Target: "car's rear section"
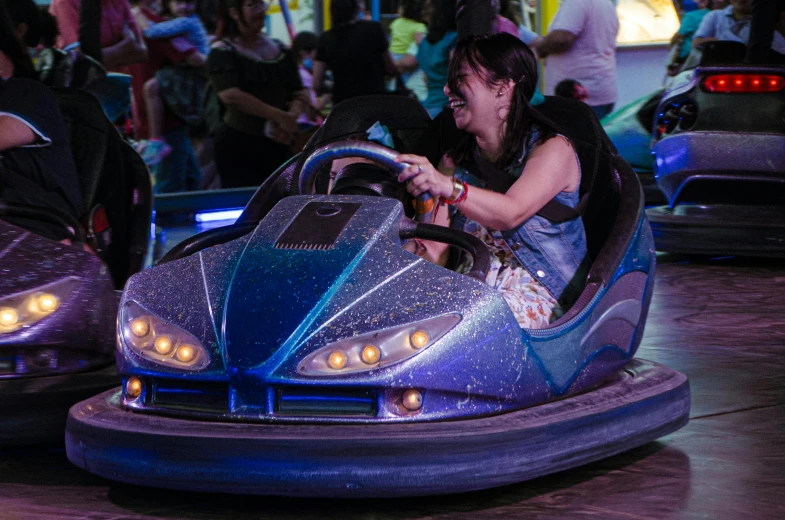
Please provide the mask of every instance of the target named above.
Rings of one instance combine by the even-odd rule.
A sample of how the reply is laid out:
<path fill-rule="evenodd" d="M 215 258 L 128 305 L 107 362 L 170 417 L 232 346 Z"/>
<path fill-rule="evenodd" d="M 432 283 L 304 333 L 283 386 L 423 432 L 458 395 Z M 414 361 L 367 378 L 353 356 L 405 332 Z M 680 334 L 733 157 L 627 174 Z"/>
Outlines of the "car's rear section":
<path fill-rule="evenodd" d="M 769 256 L 785 254 L 785 66 L 716 65 L 698 67 L 681 74 L 658 108 L 653 133 L 654 170 L 657 183 L 667 198 L 667 205 L 648 211 L 659 250 L 692 253 L 725 253 Z"/>

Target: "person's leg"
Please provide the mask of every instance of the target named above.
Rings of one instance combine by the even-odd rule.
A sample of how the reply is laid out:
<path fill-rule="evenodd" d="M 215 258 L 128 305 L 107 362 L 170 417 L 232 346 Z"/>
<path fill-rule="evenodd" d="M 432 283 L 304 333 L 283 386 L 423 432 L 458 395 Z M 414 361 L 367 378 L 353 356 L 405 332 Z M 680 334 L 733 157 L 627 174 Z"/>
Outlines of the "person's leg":
<path fill-rule="evenodd" d="M 165 108 L 163 101 L 160 96 L 158 80 L 154 77 L 144 83 L 143 92 L 148 121 L 149 135 L 149 139 L 161 139 L 163 136 L 163 131 Z"/>
<path fill-rule="evenodd" d="M 162 138 L 165 114 L 165 107 L 163 101 L 160 96 L 160 91 L 158 82 L 154 76 L 144 84 L 143 91 L 143 95 L 148 122 L 148 127 L 149 139 L 141 145 L 140 153 L 145 163 L 151 168 L 157 165 L 172 152 L 172 147 Z"/>
<path fill-rule="evenodd" d="M 186 176 L 189 166 L 190 157 L 193 153 L 188 136 L 188 127 L 184 125 L 166 133 L 165 136 L 167 141 L 170 145 L 172 151 L 158 165 L 155 174 L 155 180 L 154 193 L 170 193 L 186 191 Z"/>
<path fill-rule="evenodd" d="M 766 62 L 773 39 L 774 32 L 781 13 L 785 7 L 783 0 L 752 0 L 752 14 L 750 24 L 750 29 L 747 52 L 745 58 L 745 63 L 756 64 L 761 64 Z"/>
<path fill-rule="evenodd" d="M 599 120 L 612 112 L 614 106 L 614 102 L 609 104 L 594 106 L 589 107 L 594 111 Z"/>

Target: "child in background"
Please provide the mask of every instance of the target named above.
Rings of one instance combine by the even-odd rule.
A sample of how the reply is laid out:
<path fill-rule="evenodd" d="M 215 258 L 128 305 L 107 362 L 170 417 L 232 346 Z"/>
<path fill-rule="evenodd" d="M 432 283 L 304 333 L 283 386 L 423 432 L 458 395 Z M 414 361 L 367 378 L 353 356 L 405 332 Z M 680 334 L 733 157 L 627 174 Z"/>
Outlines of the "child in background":
<path fill-rule="evenodd" d="M 322 111 L 331 99 L 331 94 L 325 94 L 318 98 L 313 88 L 312 61 L 316 55 L 318 44 L 318 37 L 315 33 L 307 31 L 302 31 L 296 35 L 292 43 L 292 50 L 295 57 L 298 61 L 298 68 L 303 88 L 308 90 L 310 104 L 297 120 L 302 125 L 317 125 L 323 123 Z"/>
<path fill-rule="evenodd" d="M 423 4 L 423 0 L 402 0 L 399 10 L 399 17 L 390 24 L 390 30 L 391 38 L 389 50 L 393 58 L 396 62 L 407 53 L 413 43 L 420 44 L 427 30 L 426 26 L 422 22 Z"/>
<path fill-rule="evenodd" d="M 156 165 L 171 152 L 171 148 L 163 138 L 164 102 L 180 117 L 187 122 L 197 122 L 201 115 L 199 111 L 203 103 L 197 98 L 203 94 L 206 81 L 200 67 L 187 66 L 174 68 L 164 68 L 144 84 L 144 95 L 149 127 L 150 138 L 142 149 L 142 157 L 149 166 Z M 209 39 L 206 31 L 196 12 L 197 0 L 171 0 L 168 4 L 169 11 L 174 15 L 174 19 L 158 23 L 149 23 L 143 30 L 144 36 L 149 39 L 167 39 L 182 37 L 197 50 L 202 60 L 195 61 L 193 55 L 189 61 L 191 65 L 198 63 L 204 64 L 209 48 Z"/>

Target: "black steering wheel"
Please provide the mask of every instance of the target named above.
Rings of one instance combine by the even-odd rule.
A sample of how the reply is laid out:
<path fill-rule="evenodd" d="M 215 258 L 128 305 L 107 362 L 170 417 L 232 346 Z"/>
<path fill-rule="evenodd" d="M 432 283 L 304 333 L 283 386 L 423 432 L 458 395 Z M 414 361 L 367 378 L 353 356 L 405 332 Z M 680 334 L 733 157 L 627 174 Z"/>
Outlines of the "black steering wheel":
<path fill-rule="evenodd" d="M 490 252 L 483 241 L 466 232 L 437 225 L 430 224 L 436 206 L 433 197 L 426 192 L 415 199 L 415 220 L 402 219 L 399 231 L 401 239 L 414 239 L 431 240 L 455 246 L 467 252 L 473 259 L 473 268 L 467 275 L 484 283 L 490 266 Z M 337 159 L 352 157 L 366 158 L 398 174 L 409 165 L 404 163 L 398 163 L 393 160 L 400 154 L 396 151 L 378 144 L 361 141 L 342 141 L 329 144 L 314 151 L 302 165 L 299 181 L 299 190 L 301 194 L 314 194 L 317 175 L 323 166 Z"/>
<path fill-rule="evenodd" d="M 389 170 L 396 176 L 409 165 L 405 163 L 398 163 L 394 161 L 400 154 L 396 151 L 378 144 L 362 141 L 339 141 L 321 147 L 314 151 L 306 160 L 301 169 L 298 188 L 301 194 L 315 194 L 316 178 L 322 167 L 337 159 L 350 158 L 354 157 L 367 159 Z M 415 221 L 426 223 L 431 223 L 436 205 L 434 198 L 427 192 L 422 194 L 415 199 Z"/>

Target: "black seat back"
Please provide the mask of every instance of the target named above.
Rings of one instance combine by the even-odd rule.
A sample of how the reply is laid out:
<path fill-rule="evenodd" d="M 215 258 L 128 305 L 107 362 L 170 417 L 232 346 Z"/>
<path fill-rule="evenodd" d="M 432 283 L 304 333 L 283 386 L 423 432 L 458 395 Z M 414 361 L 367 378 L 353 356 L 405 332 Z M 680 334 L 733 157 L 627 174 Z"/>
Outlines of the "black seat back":
<path fill-rule="evenodd" d="M 260 221 L 274 205 L 284 197 L 298 194 L 298 176 L 303 164 L 313 151 L 324 145 L 345 139 L 353 134 L 364 132 L 376 122 L 386 125 L 393 135 L 397 150 L 403 152 L 412 150 L 427 128 L 430 121 L 430 117 L 420 103 L 407 97 L 390 95 L 357 96 L 339 103 L 330 114 L 324 124 L 311 138 L 301 153 L 285 164 L 262 184 L 248 204 L 237 222 Z M 318 175 L 317 180 L 317 191 L 325 192 L 326 184 L 320 186 L 318 182 L 327 180 L 327 175 Z"/>
<path fill-rule="evenodd" d="M 141 158 L 121 136 L 105 115 L 100 103 L 89 93 L 78 89 L 54 88 L 54 93 L 66 123 L 68 137 L 79 177 L 85 207 L 88 211 L 97 205 L 104 206 L 112 231 L 112 241 L 103 258 L 110 268 L 116 287 L 121 288 L 129 276 L 142 268 L 147 249 L 152 209 L 152 191 L 149 173 Z"/>

